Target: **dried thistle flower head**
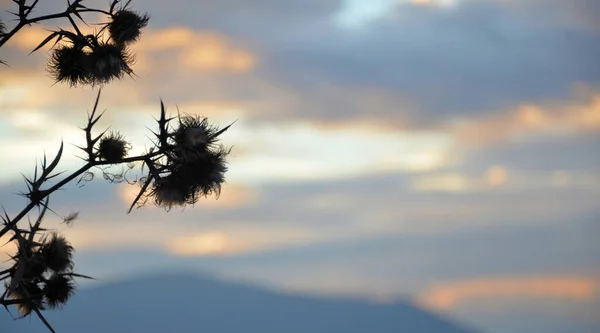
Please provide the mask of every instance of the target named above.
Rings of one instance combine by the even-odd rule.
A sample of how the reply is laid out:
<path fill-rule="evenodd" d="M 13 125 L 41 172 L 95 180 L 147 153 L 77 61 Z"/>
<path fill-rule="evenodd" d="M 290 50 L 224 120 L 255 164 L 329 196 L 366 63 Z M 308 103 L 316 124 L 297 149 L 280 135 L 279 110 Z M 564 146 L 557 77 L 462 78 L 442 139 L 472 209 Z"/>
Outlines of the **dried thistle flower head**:
<path fill-rule="evenodd" d="M 43 310 L 45 309 L 43 296 L 44 296 L 42 289 L 39 287 L 37 283 L 29 281 L 25 281 L 21 280 L 17 285 L 15 289 L 11 292 L 9 296 L 12 300 L 17 301 L 16 305 L 17 309 L 21 314 L 24 317 L 28 316 L 34 309 Z M 9 283 L 5 281 L 5 288 L 9 288 Z"/>
<path fill-rule="evenodd" d="M 73 280 L 71 276 L 69 275 L 54 273 L 49 279 L 44 282 L 43 292 L 45 296 L 47 305 L 52 309 L 56 308 L 67 303 L 68 299 L 72 296 L 75 291 L 75 285 Z"/>
<path fill-rule="evenodd" d="M 168 210 L 175 206 L 182 206 L 186 204 L 186 199 L 189 194 L 189 188 L 173 175 L 172 174 L 154 182 L 151 194 L 154 198 L 155 204 L 160 207 L 163 207 Z"/>
<path fill-rule="evenodd" d="M 209 124 L 207 118 L 201 117 L 186 116 L 179 118 L 179 127 L 168 136 L 173 140 L 169 145 L 166 164 L 161 167 L 170 173 L 166 176 L 162 176 L 155 180 L 149 196 L 153 198 L 156 205 L 168 209 L 175 205 L 194 204 L 200 196 L 207 196 L 214 193 L 220 194 L 221 186 L 224 182 L 227 169 L 226 158 L 230 151 L 217 143 L 219 135 L 230 126 L 220 130 L 216 127 Z"/>
<path fill-rule="evenodd" d="M 25 240 L 21 241 L 16 241 L 18 252 L 10 258 L 14 261 L 12 268 L 15 271 L 21 266 L 23 270 L 23 279 L 35 279 L 41 277 L 46 272 L 47 268 L 44 258 L 38 247 Z"/>
<path fill-rule="evenodd" d="M 73 262 L 72 260 L 74 249 L 67 240 L 56 232 L 51 232 L 49 239 L 47 236 L 42 242 L 43 244 L 40 251 L 44 257 L 47 267 L 55 272 L 63 272 L 73 267 Z"/>
<path fill-rule="evenodd" d="M 174 141 L 179 146 L 188 150 L 194 150 L 199 152 L 208 148 L 217 141 L 216 135 L 218 128 L 209 124 L 208 119 L 204 117 L 196 116 L 185 116 L 179 119 L 179 127 L 173 134 Z"/>
<path fill-rule="evenodd" d="M 200 196 L 207 196 L 214 193 L 220 194 L 221 186 L 225 180 L 225 175 L 227 168 L 225 159 L 230 150 L 220 147 L 217 151 L 209 150 L 204 151 L 203 155 L 189 155 L 188 157 L 177 162 L 172 162 L 171 166 L 173 171 L 169 175 L 154 182 L 150 194 L 154 199 L 154 201 L 157 206 L 169 209 L 176 205 L 183 206 L 187 204 L 194 204 Z"/>
<path fill-rule="evenodd" d="M 116 132 L 113 132 L 107 136 L 103 137 L 100 141 L 97 151 L 99 157 L 104 160 L 110 162 L 118 162 L 127 156 L 128 151 L 130 147 L 128 143 L 124 140 L 124 136 Z"/>
<path fill-rule="evenodd" d="M 192 147 L 196 147 L 207 144 L 209 140 L 209 135 L 208 131 L 204 128 L 189 128 L 184 130 L 183 137 L 183 141 L 187 146 Z"/>
<path fill-rule="evenodd" d="M 133 59 L 125 47 L 103 42 L 100 42 L 94 46 L 91 56 L 90 84 L 104 84 L 114 79 L 118 79 L 122 78 L 124 74 L 130 75 L 133 74 L 133 70 L 129 66 Z"/>
<path fill-rule="evenodd" d="M 72 86 L 82 85 L 90 82 L 90 76 L 92 60 L 90 54 L 85 52 L 82 45 L 75 44 L 73 45 L 62 45 L 52 50 L 50 58 L 47 65 L 48 70 L 50 74 L 56 82 L 65 82 Z"/>
<path fill-rule="evenodd" d="M 210 195 L 214 193 L 218 196 L 221 190 L 221 186 L 225 181 L 225 174 L 227 170 L 226 157 L 231 151 L 222 146 L 215 150 L 207 150 L 204 156 L 198 156 L 198 158 L 187 161 L 177 172 L 181 177 L 187 179 L 195 195 L 206 196 Z"/>
<path fill-rule="evenodd" d="M 111 15 L 111 20 L 108 24 L 108 30 L 112 39 L 116 44 L 125 45 L 137 41 L 141 33 L 141 29 L 147 26 L 150 17 L 146 14 L 141 15 L 130 10 L 122 9 Z"/>
<path fill-rule="evenodd" d="M 35 251 L 30 258 L 27 258 L 27 262 L 25 267 L 25 271 L 23 277 L 27 279 L 33 279 L 41 277 L 47 270 L 47 266 L 44 259 L 43 255 L 39 251 Z"/>

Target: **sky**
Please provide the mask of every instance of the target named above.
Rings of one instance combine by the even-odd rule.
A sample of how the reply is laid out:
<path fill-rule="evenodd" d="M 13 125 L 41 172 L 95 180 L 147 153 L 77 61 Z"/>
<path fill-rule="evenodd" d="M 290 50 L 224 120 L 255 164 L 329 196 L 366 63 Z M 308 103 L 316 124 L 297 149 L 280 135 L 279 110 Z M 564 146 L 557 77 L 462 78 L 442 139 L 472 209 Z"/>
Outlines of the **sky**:
<path fill-rule="evenodd" d="M 58 215 L 78 211 L 80 217 L 71 228 L 61 224 L 58 216 L 48 216 L 45 223 L 62 231 L 77 249 L 77 271 L 106 280 L 164 270 L 205 271 L 288 290 L 322 294 L 357 294 L 381 303 L 400 298 L 490 332 L 587 332 L 600 327 L 600 229 L 600 44 L 600 2 L 589 0 L 258 0 L 251 2 L 236 0 L 133 1 L 134 9 L 151 14 L 150 24 L 134 47 L 136 76 L 104 86 L 99 107 L 107 111 L 97 126 L 120 130 L 133 145 L 132 153 L 145 151 L 163 99 L 169 113 L 202 114 L 221 127 L 237 121 L 221 138 L 233 148 L 221 197 L 203 199 L 194 207 L 166 211 L 150 206 L 125 214 L 137 188 L 104 181 L 100 175 L 81 189 L 71 185 L 51 199 Z M 48 48 L 28 55 L 61 20 L 23 29 L 0 50 L 0 58 L 11 65 L 0 67 L 0 204 L 15 215 L 27 202 L 15 194 L 26 189 L 20 173 L 31 175 L 37 158 L 57 151 L 62 138 L 66 144 L 60 169 L 74 171 L 81 163 L 74 145 L 85 142 L 81 130 L 98 90 L 53 84 L 45 69 Z M 60 2 L 41 1 L 36 13 L 45 14 L 63 10 Z M 11 1 L 0 0 L 0 17 L 10 26 Z M 86 1 L 105 8 L 107 1 Z"/>

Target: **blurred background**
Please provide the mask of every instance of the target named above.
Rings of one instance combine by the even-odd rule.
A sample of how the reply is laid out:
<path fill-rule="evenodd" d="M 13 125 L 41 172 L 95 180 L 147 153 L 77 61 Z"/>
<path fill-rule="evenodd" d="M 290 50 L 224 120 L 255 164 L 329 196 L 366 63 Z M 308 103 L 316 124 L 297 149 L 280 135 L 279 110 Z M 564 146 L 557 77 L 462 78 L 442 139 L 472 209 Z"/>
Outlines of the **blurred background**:
<path fill-rule="evenodd" d="M 82 189 L 72 185 L 52 198 L 53 209 L 63 215 L 77 211 L 80 217 L 71 228 L 52 214 L 45 222 L 63 232 L 76 248 L 76 271 L 99 279 L 81 282 L 82 289 L 164 272 L 210 274 L 219 279 L 264 286 L 273 290 L 330 297 L 353 296 L 375 304 L 407 303 L 482 332 L 600 332 L 600 20 L 600 2 L 583 0 L 221 0 L 133 1 L 134 9 L 151 14 L 151 22 L 134 48 L 136 76 L 103 87 L 100 108 L 107 111 L 98 126 L 121 131 L 133 145 L 132 155 L 147 150 L 162 98 L 170 113 L 202 114 L 221 127 L 237 121 L 221 138 L 232 147 L 226 183 L 219 198 L 205 198 L 192 208 L 165 210 L 150 206 L 125 214 L 138 188 L 104 181 L 100 174 Z M 62 21 L 23 29 L 0 50 L 0 57 L 11 66 L 0 66 L 0 203 L 10 213 L 18 212 L 27 202 L 16 194 L 26 188 L 20 173 L 30 175 L 38 158 L 56 153 L 62 138 L 67 144 L 60 169 L 74 171 L 81 164 L 75 144 L 83 144 L 82 130 L 98 90 L 54 84 L 45 71 L 47 52 L 28 53 Z M 64 10 L 63 1 L 40 1 L 39 15 Z M 0 17 L 11 27 L 9 10 L 16 6 L 9 0 L 0 0 Z M 92 6 L 107 7 L 108 1 L 87 1 Z M 12 250 L 10 244 L 0 251 L 3 260 Z"/>

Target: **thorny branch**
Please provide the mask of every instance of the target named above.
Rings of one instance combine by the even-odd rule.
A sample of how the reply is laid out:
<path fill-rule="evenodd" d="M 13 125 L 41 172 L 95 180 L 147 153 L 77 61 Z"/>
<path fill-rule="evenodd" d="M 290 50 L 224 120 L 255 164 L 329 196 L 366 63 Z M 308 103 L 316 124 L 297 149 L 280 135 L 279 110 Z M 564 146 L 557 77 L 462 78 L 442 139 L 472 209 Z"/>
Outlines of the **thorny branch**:
<path fill-rule="evenodd" d="M 0 242 L 8 238 L 4 245 L 11 243 L 16 246 L 16 253 L 10 256 L 13 265 L 0 271 L 0 281 L 4 281 L 4 291 L 0 296 L 0 304 L 10 313 L 9 306 L 15 306 L 23 318 L 35 313 L 50 331 L 55 332 L 41 311 L 64 306 L 75 291 L 75 278 L 91 278 L 74 272 L 73 248 L 64 236 L 55 231 L 44 229 L 42 223 L 48 211 L 55 213 L 50 207 L 50 197 L 59 189 L 79 177 L 78 185 L 94 179 L 92 170 L 99 169 L 105 179 L 115 183 L 125 180 L 131 185 L 139 185 L 139 191 L 127 212 L 150 201 L 168 210 L 174 206 L 192 205 L 201 197 L 213 194 L 219 195 L 227 171 L 226 158 L 231 150 L 219 144 L 219 138 L 232 124 L 221 129 L 210 124 L 206 118 L 179 114 L 168 118 L 164 104 L 160 103 L 160 117 L 156 119 L 158 126 L 152 148 L 142 155 L 128 156 L 131 145 L 122 134 L 105 130 L 94 136 L 95 126 L 104 113 L 97 113 L 101 89 L 98 94 L 83 130 L 85 134 L 85 146 L 79 147 L 84 153 L 84 166 L 65 176 L 56 170 L 63 155 L 63 142 L 53 160 L 48 162 L 45 154 L 40 164 L 35 166 L 33 178 L 24 176 L 27 189 L 22 195 L 28 200 L 26 206 L 12 218 L 4 208 L 0 216 Z M 101 86 L 111 81 L 133 73 L 130 67 L 132 57 L 126 48 L 140 38 L 141 30 L 148 24 L 149 16 L 129 10 L 130 1 L 112 0 L 108 10 L 85 7 L 84 0 L 68 0 L 66 11 L 35 17 L 30 17 L 39 0 L 11 0 L 18 6 L 18 10 L 10 13 L 17 17 L 17 23 L 8 33 L 0 20 L 0 48 L 25 26 L 49 20 L 66 18 L 74 32 L 60 28 L 50 33 L 31 53 L 53 41 L 47 68 L 55 81 L 73 86 L 80 85 Z M 75 17 L 85 24 L 82 13 L 101 13 L 109 18 L 96 35 L 84 35 L 78 26 Z M 136 162 L 141 162 L 142 179 L 131 182 L 125 179 L 125 173 L 112 174 L 109 167 L 127 164 L 127 172 L 136 166 Z M 62 219 L 69 225 L 79 214 L 71 213 Z M 36 208 L 37 215 L 33 223 L 30 218 Z M 49 180 L 57 181 L 50 186 Z M 24 227 L 26 217 L 29 223 Z"/>
<path fill-rule="evenodd" d="M 63 18 L 66 18 L 73 21 L 72 14 L 79 18 L 80 18 L 82 13 L 100 13 L 111 16 L 111 13 L 100 9 L 88 8 L 82 5 L 83 0 L 76 0 L 72 3 L 70 3 L 65 11 L 57 13 L 40 16 L 33 18 L 28 17 L 33 11 L 38 3 L 39 0 L 35 0 L 31 5 L 26 5 L 24 0 L 14 0 L 12 1 L 19 5 L 19 9 L 18 13 L 11 13 L 19 18 L 16 26 L 7 33 L 1 35 L 0 42 L 0 48 L 21 29 L 26 26 L 44 21 Z M 120 1 L 114 1 L 114 3 L 118 3 Z"/>

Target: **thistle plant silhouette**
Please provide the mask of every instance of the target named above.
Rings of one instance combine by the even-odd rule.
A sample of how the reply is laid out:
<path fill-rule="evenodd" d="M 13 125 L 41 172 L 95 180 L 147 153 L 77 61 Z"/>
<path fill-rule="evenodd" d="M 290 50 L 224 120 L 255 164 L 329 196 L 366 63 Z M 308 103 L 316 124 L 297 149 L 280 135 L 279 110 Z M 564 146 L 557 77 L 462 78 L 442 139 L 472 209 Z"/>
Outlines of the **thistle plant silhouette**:
<path fill-rule="evenodd" d="M 220 193 L 227 169 L 226 160 L 230 150 L 219 143 L 219 136 L 232 125 L 220 129 L 212 125 L 204 117 L 181 115 L 168 117 L 162 100 L 156 129 L 153 133 L 153 147 L 142 155 L 129 156 L 130 144 L 121 133 L 104 131 L 95 135 L 97 122 L 103 116 L 98 111 L 101 87 L 115 80 L 134 75 L 132 67 L 133 56 L 128 48 L 140 38 L 142 30 L 149 22 L 149 16 L 131 10 L 130 1 L 112 0 L 108 9 L 88 8 L 83 0 L 68 0 L 65 11 L 54 14 L 32 17 L 39 0 L 14 0 L 16 11 L 10 13 L 16 17 L 16 25 L 10 29 L 0 20 L 0 48 L 24 27 L 45 21 L 60 19 L 68 21 L 69 27 L 51 31 L 32 52 L 52 43 L 46 68 L 54 81 L 71 86 L 88 86 L 99 90 L 84 127 L 85 145 L 81 146 L 84 164 L 70 175 L 57 171 L 63 154 L 63 143 L 50 161 L 45 155 L 35 167 L 33 177 L 24 177 L 27 189 L 22 194 L 27 200 L 27 205 L 13 217 L 3 208 L 0 217 L 0 242 L 16 244 L 16 253 L 11 254 L 10 266 L 0 270 L 0 281 L 4 282 L 5 289 L 0 298 L 0 303 L 12 316 L 11 307 L 16 307 L 20 318 L 36 314 L 51 332 L 55 331 L 44 316 L 43 311 L 58 308 L 66 304 L 75 291 L 75 278 L 92 278 L 76 273 L 73 257 L 74 249 L 66 238 L 57 232 L 43 228 L 42 223 L 47 212 L 55 213 L 50 207 L 50 196 L 72 180 L 82 184 L 95 178 L 92 170 L 101 172 L 105 178 L 113 182 L 126 182 L 139 186 L 139 191 L 130 206 L 128 212 L 149 202 L 168 210 L 174 206 L 193 205 L 199 198 Z M 102 14 L 107 18 L 97 33 L 84 35 L 78 24 L 87 24 L 84 19 L 86 13 Z M 123 173 L 112 174 L 102 167 L 120 165 L 129 170 L 139 166 L 144 176 L 134 181 L 127 180 Z M 76 213 L 61 217 L 68 224 L 78 217 Z"/>

